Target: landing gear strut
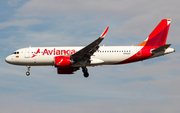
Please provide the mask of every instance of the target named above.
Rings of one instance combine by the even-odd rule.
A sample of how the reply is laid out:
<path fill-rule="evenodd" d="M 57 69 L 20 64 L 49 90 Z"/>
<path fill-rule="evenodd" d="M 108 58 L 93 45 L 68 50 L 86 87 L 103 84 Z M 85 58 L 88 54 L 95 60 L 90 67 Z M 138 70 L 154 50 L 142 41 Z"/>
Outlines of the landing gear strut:
<path fill-rule="evenodd" d="M 86 67 L 82 67 L 82 70 L 85 78 L 87 78 L 89 75 L 88 71 Z"/>
<path fill-rule="evenodd" d="M 27 76 L 31 75 L 30 74 L 29 70 L 30 72 L 30 66 L 27 66 L 28 70 L 26 73 Z"/>

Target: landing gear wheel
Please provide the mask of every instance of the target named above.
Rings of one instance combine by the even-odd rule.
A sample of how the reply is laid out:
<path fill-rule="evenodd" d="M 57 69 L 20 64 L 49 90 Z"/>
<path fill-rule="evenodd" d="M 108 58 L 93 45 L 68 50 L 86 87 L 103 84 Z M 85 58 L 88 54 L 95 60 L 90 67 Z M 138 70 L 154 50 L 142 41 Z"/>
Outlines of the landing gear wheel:
<path fill-rule="evenodd" d="M 27 66 L 27 70 L 28 70 L 26 73 L 27 76 L 31 75 L 30 74 L 29 70 L 30 72 L 30 66 Z"/>
<path fill-rule="evenodd" d="M 85 78 L 89 77 L 89 75 L 88 71 L 86 67 L 82 67 L 82 70 Z"/>
<path fill-rule="evenodd" d="M 85 72 L 84 75 L 85 78 L 89 77 L 89 73 L 87 72 Z"/>
<path fill-rule="evenodd" d="M 26 72 L 26 75 L 29 76 L 30 74 L 30 72 Z"/>

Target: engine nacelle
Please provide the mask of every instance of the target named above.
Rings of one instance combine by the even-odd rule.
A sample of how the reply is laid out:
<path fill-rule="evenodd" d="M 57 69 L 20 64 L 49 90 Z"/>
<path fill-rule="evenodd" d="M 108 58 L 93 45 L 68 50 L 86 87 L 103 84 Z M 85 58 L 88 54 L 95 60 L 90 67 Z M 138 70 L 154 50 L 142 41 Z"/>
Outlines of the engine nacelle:
<path fill-rule="evenodd" d="M 56 56 L 54 59 L 55 67 L 66 67 L 70 66 L 72 62 L 71 63 L 71 58 L 68 56 Z"/>

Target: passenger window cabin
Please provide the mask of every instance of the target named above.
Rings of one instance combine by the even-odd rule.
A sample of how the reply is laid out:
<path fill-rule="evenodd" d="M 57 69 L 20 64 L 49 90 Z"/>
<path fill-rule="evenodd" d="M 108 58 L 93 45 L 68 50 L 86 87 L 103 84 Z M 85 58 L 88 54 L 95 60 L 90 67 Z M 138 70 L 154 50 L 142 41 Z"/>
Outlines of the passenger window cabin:
<path fill-rule="evenodd" d="M 122 53 L 120 52 L 125 53 L 130 53 L 132 51 L 130 50 L 98 50 L 95 52 L 102 53 L 107 53 L 105 52 L 110 53 L 108 52 L 115 53 Z"/>

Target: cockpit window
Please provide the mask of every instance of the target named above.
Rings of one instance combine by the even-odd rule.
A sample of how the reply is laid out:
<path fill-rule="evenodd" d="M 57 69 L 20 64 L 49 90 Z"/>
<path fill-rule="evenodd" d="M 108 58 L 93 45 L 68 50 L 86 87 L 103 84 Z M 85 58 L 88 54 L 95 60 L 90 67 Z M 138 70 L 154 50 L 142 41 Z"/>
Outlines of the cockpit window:
<path fill-rule="evenodd" d="M 19 54 L 19 52 L 15 52 L 12 54 Z"/>

